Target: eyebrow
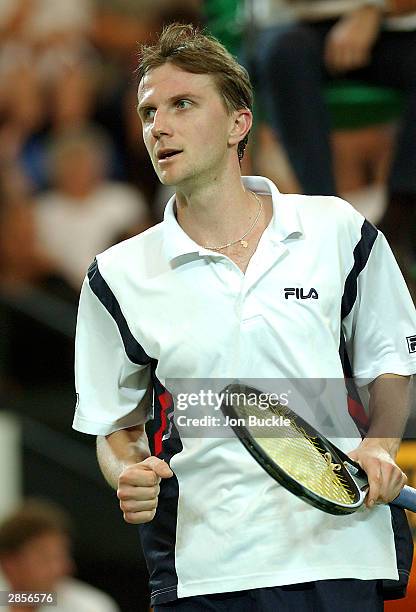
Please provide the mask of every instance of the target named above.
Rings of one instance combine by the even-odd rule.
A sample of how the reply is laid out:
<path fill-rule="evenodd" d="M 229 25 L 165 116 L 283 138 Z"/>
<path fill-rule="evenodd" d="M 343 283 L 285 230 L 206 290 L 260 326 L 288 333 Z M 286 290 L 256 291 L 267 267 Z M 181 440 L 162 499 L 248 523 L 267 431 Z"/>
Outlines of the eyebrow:
<path fill-rule="evenodd" d="M 169 103 L 184 99 L 189 99 L 200 100 L 202 96 L 199 96 L 193 93 L 189 92 L 185 92 L 183 93 L 174 95 L 167 99 Z M 139 114 L 145 110 L 154 108 L 154 106 L 146 103 L 142 105 L 139 103 L 137 106 L 137 110 L 138 114 Z"/>

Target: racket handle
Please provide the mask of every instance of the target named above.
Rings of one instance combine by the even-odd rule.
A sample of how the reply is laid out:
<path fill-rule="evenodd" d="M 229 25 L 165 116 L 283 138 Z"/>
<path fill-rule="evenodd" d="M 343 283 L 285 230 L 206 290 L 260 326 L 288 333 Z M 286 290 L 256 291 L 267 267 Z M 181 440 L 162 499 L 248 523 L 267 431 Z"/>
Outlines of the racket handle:
<path fill-rule="evenodd" d="M 394 505 L 416 513 L 416 489 L 409 486 L 404 486 L 400 494 L 390 503 Z M 351 470 L 350 465 L 355 469 L 355 474 L 352 470 L 352 474 L 356 477 L 360 478 L 364 481 L 367 481 L 367 476 L 363 469 L 356 462 L 351 459 L 342 451 L 330 443 L 339 456 L 344 462 L 347 468 Z"/>
<path fill-rule="evenodd" d="M 416 513 L 416 489 L 409 486 L 405 486 L 402 490 L 398 497 L 394 499 L 391 503 L 396 506 L 409 510 Z"/>

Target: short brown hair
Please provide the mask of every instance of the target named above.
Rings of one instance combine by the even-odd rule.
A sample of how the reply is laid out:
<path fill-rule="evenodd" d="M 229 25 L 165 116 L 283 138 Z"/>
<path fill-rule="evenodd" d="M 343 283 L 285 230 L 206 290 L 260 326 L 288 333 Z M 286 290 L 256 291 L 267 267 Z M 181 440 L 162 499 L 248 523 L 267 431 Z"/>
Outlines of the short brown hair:
<path fill-rule="evenodd" d="M 136 73 L 140 82 L 147 72 L 169 62 L 188 72 L 196 74 L 211 74 L 229 113 L 244 108 L 252 110 L 253 104 L 253 91 L 248 73 L 217 39 L 190 24 L 173 23 L 164 28 L 157 42 L 152 45 L 142 45 L 140 49 L 139 64 Z M 248 133 L 238 146 L 238 156 L 241 161 L 248 139 Z"/>
<path fill-rule="evenodd" d="M 70 522 L 66 514 L 61 508 L 50 502 L 36 499 L 30 499 L 25 502 L 3 521 L 0 527 L 0 557 L 6 554 L 14 553 L 20 550 L 26 543 L 39 536 L 50 533 L 61 533 L 67 535 L 70 533 Z"/>

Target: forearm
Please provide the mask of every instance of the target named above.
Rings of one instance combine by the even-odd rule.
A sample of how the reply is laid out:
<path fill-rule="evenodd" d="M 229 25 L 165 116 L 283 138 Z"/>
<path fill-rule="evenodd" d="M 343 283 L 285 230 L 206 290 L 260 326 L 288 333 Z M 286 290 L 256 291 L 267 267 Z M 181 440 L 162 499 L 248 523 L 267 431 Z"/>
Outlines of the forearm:
<path fill-rule="evenodd" d="M 134 427 L 117 431 L 107 436 L 97 436 L 97 457 L 100 468 L 105 478 L 112 488 L 117 489 L 120 475 L 127 466 L 139 463 L 151 455 L 150 451 L 144 425 L 139 425 Z"/>
<path fill-rule="evenodd" d="M 357 448 L 349 454 L 351 458 L 358 462 L 367 474 L 369 485 L 369 490 L 366 501 L 367 508 L 377 503 L 387 503 L 396 498 L 408 479 L 395 462 L 396 455 L 404 432 L 409 412 L 410 400 L 410 377 L 391 374 L 383 374 L 369 385 L 370 397 L 370 425 L 367 435 Z"/>
<path fill-rule="evenodd" d="M 410 406 L 410 396 L 411 378 L 407 376 L 402 376 L 391 374 L 385 374 L 378 377 L 369 387 L 370 397 L 369 412 L 370 410 L 370 426 L 365 441 L 366 444 L 372 444 L 376 443 L 383 447 L 390 455 L 394 459 L 397 453 L 405 428 L 409 414 Z"/>

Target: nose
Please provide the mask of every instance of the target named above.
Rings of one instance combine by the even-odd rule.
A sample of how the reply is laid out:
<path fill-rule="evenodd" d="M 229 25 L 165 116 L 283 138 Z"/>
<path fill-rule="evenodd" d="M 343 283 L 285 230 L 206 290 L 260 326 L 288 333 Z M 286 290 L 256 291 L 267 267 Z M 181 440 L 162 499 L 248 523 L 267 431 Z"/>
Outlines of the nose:
<path fill-rule="evenodd" d="M 152 136 L 157 139 L 164 135 L 170 135 L 171 131 L 166 114 L 162 113 L 159 108 L 154 114 L 153 123 L 151 129 Z"/>

